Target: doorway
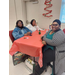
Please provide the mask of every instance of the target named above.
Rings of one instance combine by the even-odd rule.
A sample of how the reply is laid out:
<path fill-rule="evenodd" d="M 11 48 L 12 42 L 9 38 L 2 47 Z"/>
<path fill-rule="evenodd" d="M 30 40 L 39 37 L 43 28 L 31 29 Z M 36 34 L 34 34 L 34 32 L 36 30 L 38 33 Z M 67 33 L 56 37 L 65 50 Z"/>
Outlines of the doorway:
<path fill-rule="evenodd" d="M 25 11 L 26 15 L 25 13 L 26 17 L 25 15 L 26 19 L 26 25 L 28 25 L 32 19 L 35 19 L 38 25 L 39 19 L 39 4 L 36 2 L 32 2 L 26 1 L 24 2 L 25 4 Z"/>

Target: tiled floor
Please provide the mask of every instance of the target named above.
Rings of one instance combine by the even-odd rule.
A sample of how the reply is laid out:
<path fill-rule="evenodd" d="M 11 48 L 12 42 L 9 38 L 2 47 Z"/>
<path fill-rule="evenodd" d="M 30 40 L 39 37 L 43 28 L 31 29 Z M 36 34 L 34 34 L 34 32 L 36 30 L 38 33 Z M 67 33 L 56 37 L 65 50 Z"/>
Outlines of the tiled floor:
<path fill-rule="evenodd" d="M 15 66 L 14 66 L 12 61 L 12 57 L 13 56 L 9 55 L 9 75 L 29 75 L 31 73 L 25 68 L 25 64 L 23 62 Z M 48 67 L 47 72 L 43 72 L 41 75 L 50 75 L 52 70 L 50 69 L 52 68 Z M 10 49 L 12 44 L 10 40 L 9 41 L 9 49 Z"/>
<path fill-rule="evenodd" d="M 24 62 L 21 63 L 15 66 L 14 66 L 12 62 L 12 58 L 10 54 L 9 57 L 9 75 L 29 75 L 30 73 L 25 67 L 25 66 Z M 52 68 L 48 67 L 47 72 L 43 72 L 42 75 L 50 75 L 51 73 L 51 69 Z"/>

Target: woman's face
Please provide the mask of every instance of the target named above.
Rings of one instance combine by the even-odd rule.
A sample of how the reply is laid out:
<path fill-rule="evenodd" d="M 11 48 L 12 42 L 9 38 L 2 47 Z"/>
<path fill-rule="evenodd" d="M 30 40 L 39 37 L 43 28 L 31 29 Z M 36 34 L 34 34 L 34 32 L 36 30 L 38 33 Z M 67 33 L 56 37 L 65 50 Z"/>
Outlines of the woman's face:
<path fill-rule="evenodd" d="M 34 26 L 36 25 L 36 21 L 34 20 L 32 23 L 33 27 Z"/>
<path fill-rule="evenodd" d="M 59 29 L 60 29 L 60 27 L 58 23 L 57 22 L 53 22 L 52 26 L 52 30 L 55 31 Z"/>
<path fill-rule="evenodd" d="M 20 27 L 22 27 L 22 24 L 19 20 L 18 25 Z"/>

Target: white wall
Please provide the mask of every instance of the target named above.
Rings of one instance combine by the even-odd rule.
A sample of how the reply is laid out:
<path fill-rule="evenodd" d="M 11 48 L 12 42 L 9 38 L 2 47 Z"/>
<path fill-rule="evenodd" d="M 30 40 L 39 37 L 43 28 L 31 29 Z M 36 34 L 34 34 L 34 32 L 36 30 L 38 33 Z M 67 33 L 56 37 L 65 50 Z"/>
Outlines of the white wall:
<path fill-rule="evenodd" d="M 17 20 L 22 20 L 25 25 L 26 18 L 25 13 L 25 2 L 22 0 L 15 0 L 16 12 Z"/>
<path fill-rule="evenodd" d="M 27 24 L 25 23 L 26 21 L 25 8 L 25 2 L 22 0 L 9 0 L 9 30 L 13 30 L 14 29 L 16 25 L 16 21 L 18 20 L 22 20 L 23 22 L 25 26 Z"/>
<path fill-rule="evenodd" d="M 50 25 L 54 19 L 59 19 L 61 6 L 61 0 L 52 0 L 52 2 L 50 2 L 54 5 L 49 9 L 52 9 L 52 13 L 51 13 L 53 16 L 51 19 L 43 16 L 41 14 L 43 14 L 45 12 L 44 7 L 46 7 L 46 5 L 44 5 L 44 0 L 39 0 L 40 8 L 40 12 L 41 12 L 40 17 L 40 21 L 41 27 L 48 28 L 49 27 L 49 23 Z M 42 4 L 42 8 L 41 6 Z"/>
<path fill-rule="evenodd" d="M 29 22 L 33 19 L 36 19 L 37 22 L 39 22 L 39 16 L 40 18 L 39 14 L 42 12 L 39 12 L 39 4 L 34 4 L 31 2 L 26 2 L 27 14 L 27 19 Z"/>
<path fill-rule="evenodd" d="M 54 19 L 59 19 L 61 6 L 61 0 L 52 0 L 52 2 L 50 2 L 54 5 L 50 8 L 48 9 L 52 9 L 52 13 L 51 13 L 53 16 L 51 19 L 43 16 L 42 14 L 46 12 L 44 9 L 46 6 L 47 5 L 44 5 L 45 0 L 37 0 L 40 2 L 37 4 L 32 4 L 32 2 L 26 2 L 26 3 L 22 0 L 9 0 L 9 30 L 14 29 L 15 25 L 17 20 L 21 19 L 24 23 L 25 26 L 26 24 L 26 20 L 31 21 L 32 18 L 33 20 L 33 18 L 37 20 L 35 21 L 37 21 L 39 26 L 42 28 L 48 28 L 49 27 L 49 23 L 50 25 Z M 66 27 L 65 26 L 63 23 L 61 26 L 62 29 Z M 27 16 L 26 13 L 26 12 L 27 12 Z M 24 11 L 26 10 L 28 11 Z"/>
<path fill-rule="evenodd" d="M 9 30 L 10 30 L 14 29 L 16 20 L 16 15 L 15 4 L 15 0 L 9 0 Z"/>
<path fill-rule="evenodd" d="M 30 19 L 36 19 L 36 21 L 37 21 L 39 26 L 42 28 L 49 28 L 49 24 L 51 24 L 54 19 L 59 19 L 60 15 L 61 3 L 62 0 L 52 0 L 52 2 L 50 2 L 54 5 L 50 8 L 49 7 L 50 11 L 52 8 L 52 13 L 51 13 L 53 16 L 51 19 L 43 16 L 42 14 L 48 12 L 43 9 L 47 6 L 45 5 L 44 4 L 45 0 L 37 0 L 40 2 L 37 4 L 32 4 L 32 2 L 28 2 L 26 3 L 27 9 L 27 20 L 30 21 L 32 20 Z M 65 26 L 63 23 L 61 26 L 62 29 L 66 27 Z"/>

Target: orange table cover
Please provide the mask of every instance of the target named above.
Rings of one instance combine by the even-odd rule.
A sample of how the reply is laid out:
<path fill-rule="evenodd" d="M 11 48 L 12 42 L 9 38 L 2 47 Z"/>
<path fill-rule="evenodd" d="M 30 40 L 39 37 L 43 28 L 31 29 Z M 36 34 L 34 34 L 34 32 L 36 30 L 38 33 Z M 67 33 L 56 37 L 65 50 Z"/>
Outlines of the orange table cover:
<path fill-rule="evenodd" d="M 16 52 L 19 51 L 23 53 L 27 54 L 34 57 L 39 57 L 39 58 L 38 62 L 41 68 L 43 65 L 42 58 L 43 54 L 42 56 L 42 50 L 43 44 L 42 43 L 41 36 L 43 36 L 46 32 L 46 30 L 41 30 L 41 34 L 39 34 L 39 31 L 36 31 L 32 33 L 32 36 L 25 36 L 21 38 L 14 41 L 10 50 L 9 51 L 10 55 L 12 55 Z"/>

